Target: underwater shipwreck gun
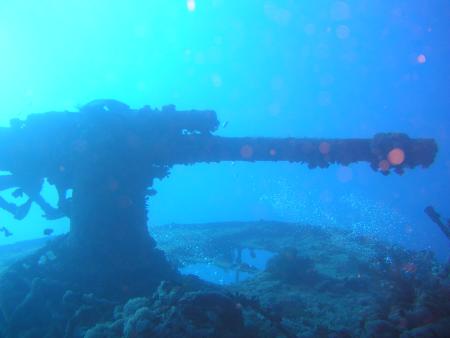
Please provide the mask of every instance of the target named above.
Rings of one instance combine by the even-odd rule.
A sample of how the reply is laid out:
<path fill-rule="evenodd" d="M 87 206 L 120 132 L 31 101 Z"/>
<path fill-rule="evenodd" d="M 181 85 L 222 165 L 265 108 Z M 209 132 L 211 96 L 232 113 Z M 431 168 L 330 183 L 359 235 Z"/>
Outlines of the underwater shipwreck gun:
<path fill-rule="evenodd" d="M 401 174 L 405 168 L 426 167 L 432 163 L 438 149 L 433 139 L 413 139 L 398 133 L 377 134 L 374 138 L 356 139 L 234 137 L 222 137 L 214 135 L 219 125 L 216 114 L 212 111 L 178 111 L 171 105 L 160 110 L 147 107 L 132 109 L 120 102 L 112 100 L 98 100 L 88 104 L 76 112 L 51 112 L 30 115 L 24 120 L 13 120 L 10 127 L 0 128 L 0 171 L 9 171 L 11 176 L 4 180 L 14 186 L 1 188 L 19 188 L 25 193 L 34 190 L 33 202 L 39 197 L 39 185 L 32 185 L 45 179 L 56 187 L 59 197 L 58 210 L 62 210 L 70 219 L 70 232 L 60 238 L 53 248 L 58 259 L 53 265 L 55 278 L 64 278 L 95 290 L 100 293 L 128 294 L 122 286 L 133 285 L 132 293 L 137 294 L 151 285 L 155 288 L 161 280 L 170 280 L 172 270 L 148 232 L 147 223 L 147 199 L 152 193 L 151 188 L 154 178 L 165 178 L 173 165 L 203 162 L 238 161 L 286 161 L 306 164 L 311 168 L 323 168 L 332 164 L 347 165 L 357 162 L 368 162 L 374 170 L 386 174 L 393 170 Z M 68 189 L 72 190 L 71 199 L 65 197 Z"/>
<path fill-rule="evenodd" d="M 368 162 L 374 170 L 386 174 L 393 170 L 398 173 L 403 173 L 404 169 L 418 166 L 427 167 L 432 164 L 438 149 L 434 140 L 421 138 L 413 139 L 402 133 L 380 133 L 371 138 L 330 139 L 322 138 L 221 137 L 212 135 L 218 128 L 219 122 L 214 111 L 206 110 L 177 111 L 173 105 L 167 106 L 160 110 L 146 106 L 138 110 L 131 109 L 125 104 L 112 100 L 96 100 L 81 108 L 79 112 L 52 112 L 30 115 L 25 121 L 13 120 L 10 128 L 0 128 L 0 170 L 24 172 L 31 171 L 43 177 L 51 177 L 56 172 L 71 171 L 71 166 L 76 166 L 76 161 L 87 160 L 91 157 L 102 157 L 102 151 L 115 152 L 112 147 L 116 146 L 126 151 L 122 155 L 134 155 L 138 161 L 158 166 L 168 166 L 201 162 L 240 161 L 287 161 L 307 164 L 309 168 L 325 168 L 332 164 L 347 165 L 358 162 Z"/>
<path fill-rule="evenodd" d="M 358 162 L 367 162 L 375 170 L 387 175 L 391 170 L 403 174 L 404 168 L 427 167 L 432 164 L 438 149 L 434 139 L 412 138 L 400 133 L 384 133 L 365 139 L 232 137 L 221 137 L 213 134 L 220 124 L 214 111 L 201 111 L 197 110 L 177 111 L 174 106 L 167 106 L 160 110 L 145 106 L 140 109 L 132 109 L 127 105 L 115 100 L 96 100 L 84 106 L 77 112 L 51 112 L 30 115 L 24 120 L 13 120 L 10 127 L 0 129 L 0 169 L 22 178 L 18 182 L 34 181 L 45 178 L 58 189 L 61 203 L 67 189 L 73 189 L 71 213 L 71 235 L 89 240 L 105 237 L 100 233 L 117 233 L 116 240 L 121 242 L 124 237 L 140 237 L 143 230 L 133 231 L 133 224 L 146 224 L 145 200 L 155 178 L 162 178 L 168 175 L 170 167 L 177 164 L 191 164 L 199 162 L 240 161 L 286 161 L 307 164 L 309 168 L 325 168 L 332 164 L 345 165 Z M 127 227 L 119 226 L 117 221 L 128 223 Z"/>

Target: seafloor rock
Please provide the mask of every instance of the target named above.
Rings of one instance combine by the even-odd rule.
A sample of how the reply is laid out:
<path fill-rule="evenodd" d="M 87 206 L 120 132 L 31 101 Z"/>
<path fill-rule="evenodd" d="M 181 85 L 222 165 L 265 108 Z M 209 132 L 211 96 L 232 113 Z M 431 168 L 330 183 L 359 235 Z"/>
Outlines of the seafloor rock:
<path fill-rule="evenodd" d="M 190 291 L 180 286 L 170 286 L 170 283 L 163 282 L 151 299 L 142 297 L 131 299 L 123 306 L 116 307 L 112 321 L 98 324 L 86 331 L 84 338 L 95 338 L 106 337 L 117 338 L 121 337 L 130 338 L 165 337 L 206 337 L 250 337 L 289 337 L 285 332 L 281 331 L 268 320 L 255 311 L 250 305 L 238 303 L 239 299 L 218 289 L 205 285 L 205 290 Z"/>
<path fill-rule="evenodd" d="M 360 337 L 391 332 L 394 337 L 447 337 L 450 330 L 450 278 L 447 267 L 440 266 L 428 252 L 413 252 L 369 238 L 355 235 L 341 230 L 320 228 L 303 225 L 268 222 L 184 225 L 172 225 L 151 229 L 159 245 L 165 251 L 169 259 L 182 265 L 202 263 L 214 264 L 218 257 L 233 257 L 238 248 L 253 248 L 258 260 L 259 250 L 276 253 L 272 261 L 280 260 L 281 264 L 252 274 L 250 279 L 228 286 L 213 286 L 193 278 L 183 277 L 182 281 L 163 283 L 156 289 L 119 300 L 80 290 L 55 280 L 44 274 L 30 279 L 30 272 L 37 267 L 46 268 L 59 261 L 59 255 L 47 255 L 48 249 L 43 249 L 31 259 L 24 259 L 2 273 L 0 285 L 0 337 L 93 338 L 114 338 L 147 336 L 168 337 L 210 336 L 257 337 Z M 37 263 L 43 255 L 47 261 L 41 265 Z M 285 252 L 296 252 L 289 259 Z"/>
<path fill-rule="evenodd" d="M 319 281 L 321 277 L 314 268 L 314 264 L 312 260 L 308 258 L 299 256 L 297 249 L 291 247 L 283 249 L 283 251 L 268 261 L 267 264 L 266 270 L 270 275 L 279 280 L 285 281 L 289 283 L 296 283 L 300 284 L 313 285 Z"/>
<path fill-rule="evenodd" d="M 396 337 L 400 334 L 393 324 L 388 321 L 384 320 L 375 320 L 366 323 L 364 337 L 371 338 L 391 338 Z"/>
<path fill-rule="evenodd" d="M 450 332 L 449 327 L 450 329 L 450 317 L 424 326 L 422 326 L 411 330 L 405 331 L 400 335 L 400 338 L 419 338 L 442 337 L 448 337 Z"/>
<path fill-rule="evenodd" d="M 2 337 L 11 338 L 42 338 L 105 338 L 190 337 L 292 337 L 287 331 L 283 331 L 279 323 L 273 323 L 269 317 L 264 315 L 262 308 L 256 308 L 252 302 L 245 302 L 244 298 L 235 296 L 221 289 L 187 277 L 184 285 L 175 285 L 164 281 L 151 297 L 132 298 L 122 305 L 96 297 L 92 294 L 82 294 L 69 290 L 64 290 L 61 285 L 44 280 L 35 280 L 27 297 L 16 309 L 11 319 L 3 328 Z"/>

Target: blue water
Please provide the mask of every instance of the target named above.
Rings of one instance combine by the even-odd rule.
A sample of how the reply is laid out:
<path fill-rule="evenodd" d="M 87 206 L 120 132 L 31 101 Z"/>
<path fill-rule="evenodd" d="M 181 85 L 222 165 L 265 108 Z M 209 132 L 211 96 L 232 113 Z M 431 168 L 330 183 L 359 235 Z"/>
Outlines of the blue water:
<path fill-rule="evenodd" d="M 374 172 L 365 164 L 322 170 L 310 170 L 297 164 L 279 163 L 224 163 L 174 167 L 170 177 L 156 184 L 158 194 L 149 201 L 150 222 L 155 224 L 268 219 L 305 222 L 326 226 L 344 227 L 363 232 L 416 249 L 432 249 L 443 260 L 450 254 L 450 243 L 422 211 L 430 203 L 445 216 L 450 217 L 450 182 L 449 115 L 450 4 L 445 1 L 416 0 L 370 1 L 359 0 L 339 1 L 300 1 L 150 0 L 75 0 L 58 1 L 6 0 L 0 2 L 0 124 L 5 127 L 12 117 L 24 118 L 31 113 L 55 110 L 73 110 L 95 98 L 115 98 L 137 108 L 145 104 L 156 106 L 172 103 L 183 109 L 215 109 L 222 122 L 228 122 L 217 134 L 226 136 L 371 137 L 377 132 L 400 131 L 415 137 L 434 137 L 439 145 L 439 152 L 434 164 L 428 170 L 414 169 L 401 176 L 393 175 L 386 177 Z M 53 227 L 57 235 L 68 230 L 68 220 L 50 222 L 41 218 L 39 209 L 34 206 L 29 218 L 17 223 L 7 212 L 0 212 L 0 222 L 15 234 L 9 238 L 0 238 L 0 245 L 41 236 L 44 228 Z M 44 194 L 52 201 L 56 200 L 55 192 L 49 186 Z"/>

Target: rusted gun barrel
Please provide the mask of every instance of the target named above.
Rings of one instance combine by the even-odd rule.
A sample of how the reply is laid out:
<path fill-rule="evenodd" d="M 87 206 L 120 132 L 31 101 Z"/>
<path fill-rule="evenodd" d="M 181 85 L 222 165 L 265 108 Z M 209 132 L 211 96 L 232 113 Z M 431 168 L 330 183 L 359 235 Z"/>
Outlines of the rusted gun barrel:
<path fill-rule="evenodd" d="M 237 137 L 233 138 L 197 135 L 185 136 L 184 141 L 180 143 L 179 154 L 176 162 L 170 163 L 169 157 L 162 160 L 171 164 L 181 163 L 185 164 L 199 162 L 240 161 L 283 161 L 305 163 L 311 169 L 316 167 L 325 168 L 332 164 L 345 165 L 358 162 L 368 162 L 374 170 L 387 173 L 392 169 L 398 173 L 402 173 L 405 168 L 412 168 L 418 166 L 427 167 L 433 163 L 437 150 L 436 142 L 432 139 L 411 139 L 407 135 L 399 133 L 376 134 L 373 139 L 337 139 L 303 138 L 276 138 L 254 137 Z"/>

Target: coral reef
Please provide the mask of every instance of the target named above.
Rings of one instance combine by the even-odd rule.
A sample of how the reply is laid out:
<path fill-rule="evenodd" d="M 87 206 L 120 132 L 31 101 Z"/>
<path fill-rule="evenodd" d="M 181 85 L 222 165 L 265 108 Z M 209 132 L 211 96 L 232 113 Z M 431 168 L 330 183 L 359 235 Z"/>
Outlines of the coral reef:
<path fill-rule="evenodd" d="M 4 271 L 0 283 L 0 325 L 2 337 L 67 337 L 199 337 L 341 337 L 445 337 L 450 328 L 450 282 L 448 265 L 438 264 L 431 253 L 409 251 L 400 247 L 337 229 L 318 228 L 306 225 L 262 221 L 192 225 L 171 225 L 151 228 L 159 247 L 165 250 L 169 260 L 181 266 L 203 262 L 215 263 L 218 258 L 232 257 L 238 248 L 269 250 L 276 253 L 266 264 L 266 268 L 252 273 L 252 278 L 226 286 L 212 285 L 190 276 L 179 277 L 177 282 L 164 282 L 139 294 L 116 298 L 80 289 L 44 274 L 33 279 L 31 283 L 23 275 L 41 262 L 43 268 L 54 266 L 59 259 L 48 252 L 59 242 L 42 247 L 30 258 L 25 258 L 18 252 L 20 258 L 12 267 Z M 11 260 L 11 255 L 6 255 L 4 259 Z M 32 249 L 27 245 L 24 250 Z"/>
<path fill-rule="evenodd" d="M 312 260 L 308 258 L 298 256 L 298 251 L 294 248 L 285 248 L 279 254 L 268 261 L 266 271 L 272 275 L 274 279 L 282 280 L 289 283 L 313 285 L 322 279 L 321 278 L 314 268 L 314 264 Z"/>
<path fill-rule="evenodd" d="M 429 251 L 415 252 L 365 236 L 334 228 L 321 228 L 308 225 L 261 221 L 257 222 L 198 225 L 187 226 L 192 237 L 186 235 L 186 225 L 174 225 L 152 228 L 155 238 L 171 259 L 182 265 L 208 261 L 213 264 L 217 256 L 230 256 L 236 247 L 270 250 L 279 253 L 267 262 L 266 270 L 255 274 L 253 278 L 227 287 L 233 292 L 239 293 L 250 299 L 257 299 L 263 308 L 278 315 L 286 328 L 300 337 L 395 337 L 425 331 L 434 332 L 436 337 L 446 337 L 441 328 L 449 329 L 448 322 L 450 305 L 449 288 L 450 282 L 448 265 L 439 265 Z M 182 245 L 175 240 L 180 237 L 184 239 Z"/>

